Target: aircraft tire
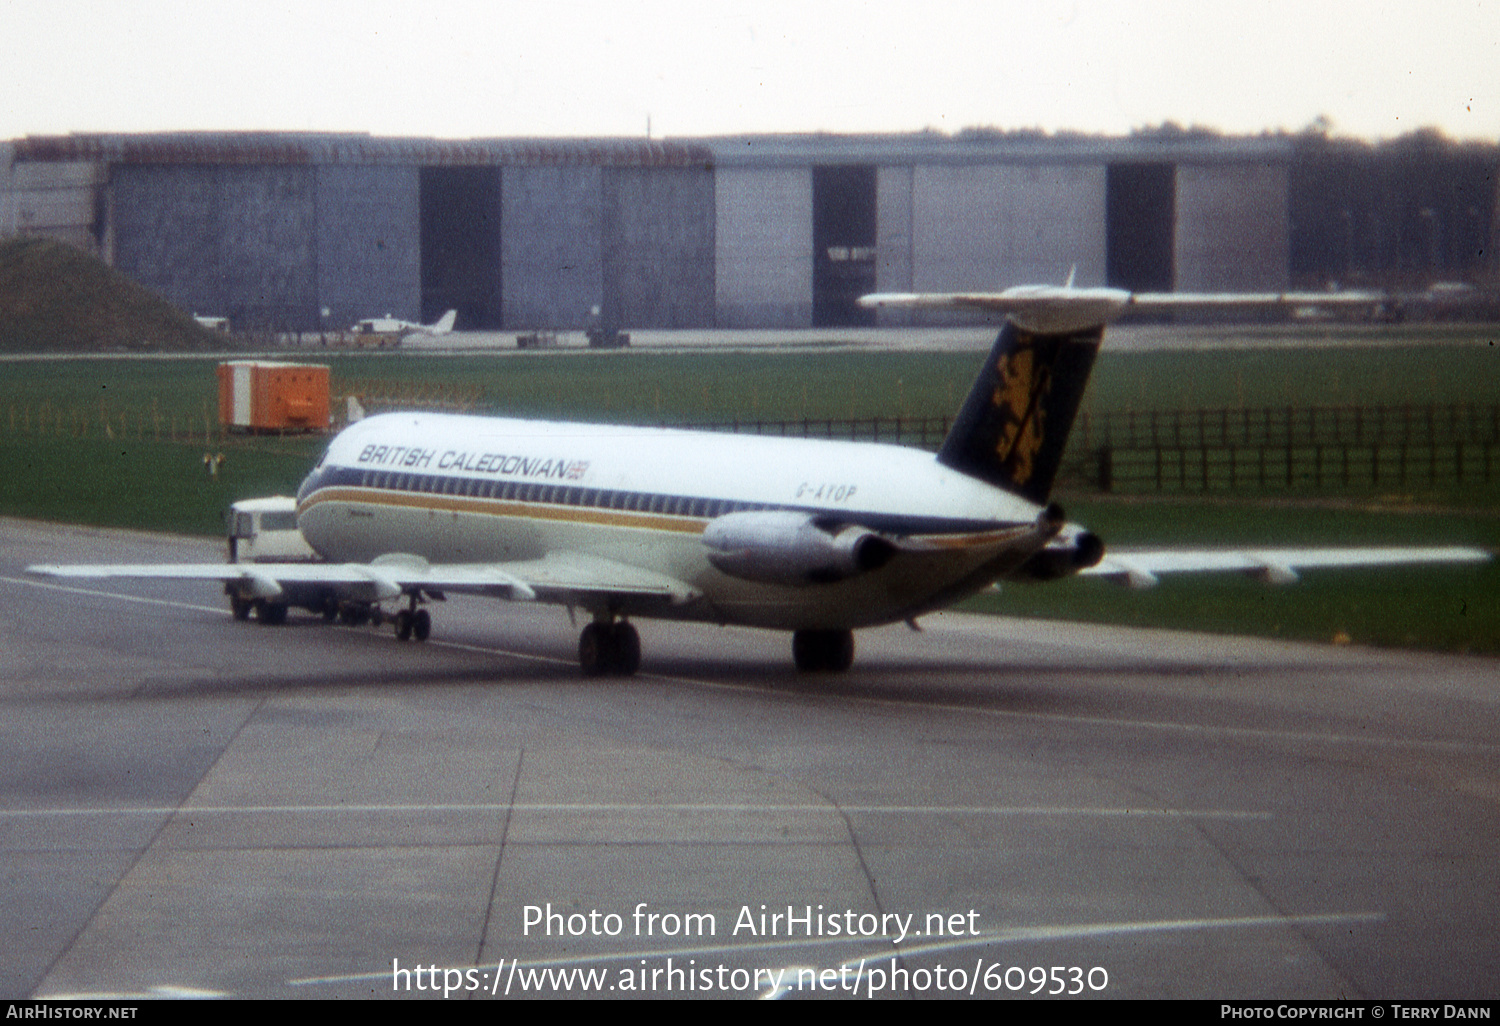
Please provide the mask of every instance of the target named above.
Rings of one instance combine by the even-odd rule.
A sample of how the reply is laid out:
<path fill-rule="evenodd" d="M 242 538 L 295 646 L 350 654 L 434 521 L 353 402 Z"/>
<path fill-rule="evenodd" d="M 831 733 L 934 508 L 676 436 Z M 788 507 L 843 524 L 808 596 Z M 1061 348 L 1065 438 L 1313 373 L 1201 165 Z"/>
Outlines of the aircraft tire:
<path fill-rule="evenodd" d="M 579 660 L 582 673 L 586 677 L 609 676 L 631 677 L 638 671 L 640 663 L 640 642 L 638 633 L 632 624 L 622 621 L 614 624 L 592 623 L 586 625 L 580 635 L 579 648 Z"/>
<path fill-rule="evenodd" d="M 417 642 L 425 642 L 429 638 L 431 631 L 431 617 L 427 610 L 419 609 L 411 614 L 412 636 Z"/>
<path fill-rule="evenodd" d="M 231 600 L 231 610 L 233 618 L 238 621 L 244 621 L 248 620 L 255 605 L 251 600 L 232 595 Z"/>
<path fill-rule="evenodd" d="M 854 645 L 852 630 L 800 630 L 793 633 L 793 646 L 794 664 L 800 672 L 843 672 L 848 670 L 853 663 Z"/>
<path fill-rule="evenodd" d="M 579 643 L 579 661 L 581 670 L 584 676 L 589 677 L 601 676 L 607 673 L 610 661 L 610 648 L 607 627 L 597 623 L 589 623 L 581 631 Z"/>
<path fill-rule="evenodd" d="M 610 672 L 617 676 L 627 677 L 635 675 L 640 666 L 641 652 L 639 634 L 630 622 L 622 621 L 613 626 L 614 640 L 614 659 Z"/>
<path fill-rule="evenodd" d="M 256 614 L 261 623 L 270 626 L 285 624 L 288 613 L 288 606 L 283 603 L 274 603 L 261 601 L 256 604 Z"/>
<path fill-rule="evenodd" d="M 395 617 L 395 637 L 402 642 L 410 640 L 413 629 L 413 621 L 412 614 L 406 610 L 400 610 Z"/>

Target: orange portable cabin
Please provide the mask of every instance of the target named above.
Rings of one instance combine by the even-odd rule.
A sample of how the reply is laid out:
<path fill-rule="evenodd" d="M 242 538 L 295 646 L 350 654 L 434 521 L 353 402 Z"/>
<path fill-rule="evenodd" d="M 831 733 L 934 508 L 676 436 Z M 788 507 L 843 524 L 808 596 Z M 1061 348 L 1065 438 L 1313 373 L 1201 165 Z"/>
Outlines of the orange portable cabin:
<path fill-rule="evenodd" d="M 259 361 L 233 361 L 218 364 L 219 404 L 221 426 L 226 429 L 249 432 L 326 431 L 330 425 L 330 371 L 328 366 Z"/>

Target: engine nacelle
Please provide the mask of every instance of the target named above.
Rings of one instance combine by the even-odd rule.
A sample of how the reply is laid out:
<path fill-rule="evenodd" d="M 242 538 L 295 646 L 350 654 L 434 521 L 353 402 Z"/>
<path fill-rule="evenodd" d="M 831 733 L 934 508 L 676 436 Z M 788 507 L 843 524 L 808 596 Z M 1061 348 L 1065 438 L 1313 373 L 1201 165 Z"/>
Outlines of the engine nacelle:
<path fill-rule="evenodd" d="M 809 585 L 838 581 L 883 567 L 898 552 L 895 543 L 865 528 L 806 513 L 765 511 L 733 513 L 716 518 L 707 526 L 702 537 L 710 562 L 724 573 L 750 581 L 789 585 Z"/>
<path fill-rule="evenodd" d="M 1050 581 L 1069 576 L 1100 563 L 1106 549 L 1101 538 L 1089 531 L 1080 531 L 1070 537 L 1060 538 L 1034 554 L 1013 571 L 1010 578 L 1023 581 Z"/>

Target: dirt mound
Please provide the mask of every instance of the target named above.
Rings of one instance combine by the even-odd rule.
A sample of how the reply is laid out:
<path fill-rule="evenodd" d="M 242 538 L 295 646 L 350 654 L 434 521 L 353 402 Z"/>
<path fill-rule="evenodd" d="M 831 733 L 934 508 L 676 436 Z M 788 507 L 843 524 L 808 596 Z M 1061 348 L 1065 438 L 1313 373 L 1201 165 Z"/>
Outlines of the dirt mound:
<path fill-rule="evenodd" d="M 0 241 L 0 353 L 133 351 L 138 352 L 211 350 L 224 348 L 224 338 L 206 329 L 158 295 L 111 268 L 96 257 L 54 240 L 38 238 L 16 238 Z"/>

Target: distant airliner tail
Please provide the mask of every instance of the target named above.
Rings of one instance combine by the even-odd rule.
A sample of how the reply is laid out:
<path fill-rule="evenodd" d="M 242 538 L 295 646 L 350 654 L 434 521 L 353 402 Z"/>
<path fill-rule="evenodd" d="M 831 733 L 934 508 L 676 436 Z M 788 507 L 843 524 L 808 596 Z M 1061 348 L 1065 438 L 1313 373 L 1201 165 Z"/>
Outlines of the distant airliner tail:
<path fill-rule="evenodd" d="M 1102 324 L 1062 333 L 1042 333 L 1026 330 L 1008 319 L 937 457 L 941 464 L 1006 490 L 1040 505 L 1047 503 L 1103 334 Z"/>
<path fill-rule="evenodd" d="M 445 334 L 451 331 L 454 327 L 457 313 L 455 309 L 450 309 L 434 324 L 428 330 L 433 334 Z"/>

